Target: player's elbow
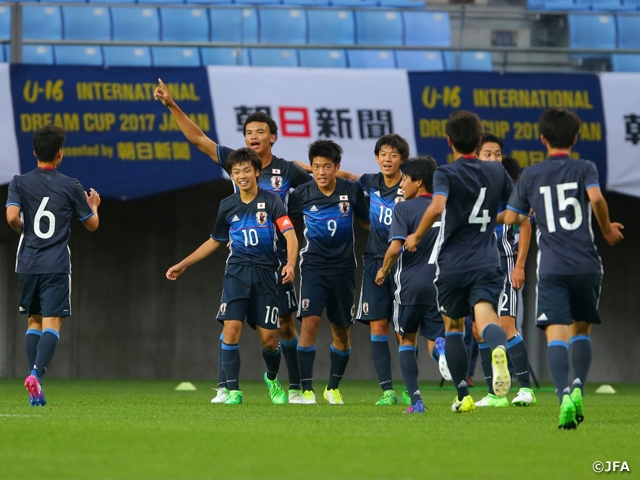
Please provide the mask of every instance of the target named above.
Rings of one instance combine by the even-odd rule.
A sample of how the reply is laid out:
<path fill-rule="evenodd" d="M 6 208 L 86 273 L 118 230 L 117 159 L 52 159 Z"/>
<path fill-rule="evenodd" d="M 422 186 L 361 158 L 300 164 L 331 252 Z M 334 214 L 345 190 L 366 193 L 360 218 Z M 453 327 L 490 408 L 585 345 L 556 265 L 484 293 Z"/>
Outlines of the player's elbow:
<path fill-rule="evenodd" d="M 504 215 L 503 219 L 505 224 L 510 226 L 515 224 L 518 223 L 518 218 L 519 216 L 517 212 L 511 210 L 507 210 Z"/>
<path fill-rule="evenodd" d="M 93 232 L 97 230 L 99 226 L 99 220 L 97 216 L 98 215 L 94 215 L 83 221 L 83 223 L 85 227 L 88 231 Z"/>
<path fill-rule="evenodd" d="M 8 210 L 6 214 L 6 219 L 8 223 L 11 227 L 15 227 L 21 225 L 20 215 L 18 210 L 18 213 L 11 211 Z"/>

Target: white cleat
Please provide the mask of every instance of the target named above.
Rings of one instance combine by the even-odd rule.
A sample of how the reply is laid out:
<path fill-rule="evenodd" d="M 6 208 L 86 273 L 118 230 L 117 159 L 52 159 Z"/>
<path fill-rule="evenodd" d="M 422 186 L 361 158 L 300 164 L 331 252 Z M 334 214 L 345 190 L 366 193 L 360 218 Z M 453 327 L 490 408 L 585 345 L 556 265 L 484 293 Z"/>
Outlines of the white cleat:
<path fill-rule="evenodd" d="M 497 346 L 492 352 L 492 381 L 494 393 L 498 397 L 504 397 L 508 394 L 511 384 L 511 376 L 508 367 L 507 356 L 506 349 L 502 346 Z"/>
<path fill-rule="evenodd" d="M 451 381 L 452 379 L 445 356 L 440 354 L 439 358 L 438 363 L 439 370 L 443 378 L 447 381 Z"/>
<path fill-rule="evenodd" d="M 291 389 L 288 392 L 288 403 L 291 404 L 301 404 L 305 403 L 303 395 L 301 390 L 297 390 Z"/>
<path fill-rule="evenodd" d="M 229 396 L 229 392 L 230 392 L 227 388 L 223 387 L 214 390 L 216 390 L 216 395 L 211 401 L 212 404 L 217 403 L 223 403 Z"/>
<path fill-rule="evenodd" d="M 315 392 L 311 390 L 303 391 L 301 404 L 317 404 Z"/>

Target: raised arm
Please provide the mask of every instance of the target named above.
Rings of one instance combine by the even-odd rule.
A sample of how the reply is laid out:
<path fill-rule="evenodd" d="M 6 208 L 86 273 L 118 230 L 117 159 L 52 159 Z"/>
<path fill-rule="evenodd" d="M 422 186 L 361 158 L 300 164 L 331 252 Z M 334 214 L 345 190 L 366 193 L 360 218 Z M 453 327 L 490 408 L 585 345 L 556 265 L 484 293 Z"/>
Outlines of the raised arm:
<path fill-rule="evenodd" d="M 447 201 L 447 197 L 441 194 L 433 195 L 433 200 L 425 212 L 422 219 L 415 232 L 406 237 L 405 248 L 411 252 L 415 251 L 422 238 L 438 219 L 444 210 Z"/>
<path fill-rule="evenodd" d="M 525 266 L 530 244 L 532 229 L 530 220 L 528 217 L 520 223 L 520 233 L 518 247 L 518 251 L 514 268 L 511 274 L 511 282 L 516 289 L 522 288 L 525 278 Z"/>
<path fill-rule="evenodd" d="M 219 248 L 222 243 L 212 238 L 210 238 L 206 241 L 191 254 L 179 263 L 169 268 L 165 276 L 170 280 L 174 281 L 189 267 L 199 262 L 209 256 Z"/>
<path fill-rule="evenodd" d="M 8 223 L 13 230 L 19 234 L 22 234 L 23 229 L 23 225 L 20 216 L 21 209 L 16 205 L 9 205 L 6 209 L 6 218 Z"/>
<path fill-rule="evenodd" d="M 94 214 L 89 217 L 82 221 L 84 225 L 87 230 L 92 232 L 96 230 L 99 226 L 98 207 L 101 201 L 98 192 L 91 188 L 89 194 L 85 193 L 86 199 L 89 206 Z"/>
<path fill-rule="evenodd" d="M 388 275 L 399 256 L 404 242 L 398 239 L 393 239 L 390 243 L 386 252 L 385 255 L 382 267 L 377 272 L 375 281 L 377 285 L 382 285 L 384 282 L 384 280 Z"/>
<path fill-rule="evenodd" d="M 610 220 L 607 202 L 603 196 L 599 187 L 597 186 L 592 186 L 586 191 L 593 209 L 594 214 L 597 220 L 606 241 L 612 246 L 619 242 L 624 238 L 621 231 L 624 228 L 623 225 L 617 222 L 611 222 Z"/>
<path fill-rule="evenodd" d="M 154 98 L 161 101 L 163 105 L 167 106 L 169 110 L 175 119 L 182 132 L 191 143 L 217 163 L 220 163 L 218 157 L 218 146 L 213 140 L 206 136 L 202 130 L 193 122 L 189 118 L 178 106 L 172 98 L 166 86 L 160 78 L 158 78 L 159 85 L 154 92 Z"/>

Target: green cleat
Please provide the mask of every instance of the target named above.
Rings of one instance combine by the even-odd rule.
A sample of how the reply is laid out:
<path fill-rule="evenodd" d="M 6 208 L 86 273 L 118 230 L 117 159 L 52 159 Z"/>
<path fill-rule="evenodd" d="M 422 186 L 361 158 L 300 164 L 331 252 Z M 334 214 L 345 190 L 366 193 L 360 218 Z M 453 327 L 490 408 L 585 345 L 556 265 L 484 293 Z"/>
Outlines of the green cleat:
<path fill-rule="evenodd" d="M 387 390 L 383 392 L 383 396 L 374 404 L 376 405 L 397 405 L 399 402 L 396 394 L 394 390 Z"/>
<path fill-rule="evenodd" d="M 576 419 L 576 408 L 574 404 L 570 395 L 566 394 L 563 397 L 562 403 L 560 409 L 559 422 L 558 429 L 576 429 L 578 423 Z"/>
<path fill-rule="evenodd" d="M 299 403 L 306 404 L 317 404 L 315 392 L 311 390 L 305 390 L 302 395 L 302 401 Z"/>
<path fill-rule="evenodd" d="M 486 396 L 477 402 L 475 402 L 475 407 L 508 407 L 509 403 L 508 399 L 504 397 L 501 398 L 493 394 L 489 393 Z"/>
<path fill-rule="evenodd" d="M 406 387 L 403 390 L 401 397 L 402 397 L 402 403 L 405 405 L 411 405 L 411 399 Z"/>
<path fill-rule="evenodd" d="M 325 401 L 326 399 L 329 404 L 340 404 L 340 405 L 344 404 L 343 398 L 341 394 L 338 389 L 334 389 L 330 390 L 326 386 L 323 394 Z"/>
<path fill-rule="evenodd" d="M 243 396 L 242 391 L 238 390 L 230 390 L 227 398 L 223 403 L 222 401 L 223 404 L 234 405 L 241 404 L 242 402 Z"/>
<path fill-rule="evenodd" d="M 583 399 L 582 390 L 579 388 L 574 388 L 570 395 L 572 401 L 575 407 L 576 415 L 576 420 L 578 424 L 582 423 L 584 421 L 583 404 Z"/>
<path fill-rule="evenodd" d="M 537 403 L 537 399 L 532 389 L 523 387 L 519 389 L 518 393 L 512 401 L 512 405 L 517 406 L 535 406 Z"/>
<path fill-rule="evenodd" d="M 269 389 L 269 393 L 271 400 L 273 404 L 286 404 L 287 397 L 286 393 L 280 384 L 277 377 L 273 380 L 269 380 L 266 371 L 264 375 L 264 380 Z"/>
<path fill-rule="evenodd" d="M 459 400 L 456 394 L 451 409 L 455 413 L 466 413 L 475 411 L 475 403 L 470 395 L 465 396 L 462 400 Z"/>

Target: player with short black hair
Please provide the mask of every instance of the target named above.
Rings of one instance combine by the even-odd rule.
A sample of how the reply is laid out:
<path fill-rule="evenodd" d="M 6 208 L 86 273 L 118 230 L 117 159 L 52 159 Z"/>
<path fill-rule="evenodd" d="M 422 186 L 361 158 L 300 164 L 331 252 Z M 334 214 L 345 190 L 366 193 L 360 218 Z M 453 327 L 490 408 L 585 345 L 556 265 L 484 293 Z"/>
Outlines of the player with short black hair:
<path fill-rule="evenodd" d="M 298 243 L 293 226 L 279 197 L 258 187 L 257 179 L 260 175 L 258 155 L 251 149 L 242 147 L 229 155 L 230 174 L 239 191 L 222 200 L 214 227 L 209 239 L 190 255 L 169 269 L 166 274 L 168 280 L 175 280 L 190 266 L 201 261 L 229 242 L 231 252 L 228 258 L 223 279 L 223 291 L 217 319 L 223 324 L 222 362 L 229 393 L 223 404 L 241 404 L 243 399 L 239 384 L 240 357 L 238 346 L 245 316 L 250 326 L 256 330 L 263 346 L 262 355 L 266 365 L 265 380 L 273 404 L 286 404 L 286 395 L 278 380 L 281 350 L 276 332 L 279 327 L 279 319 L 276 284 L 278 275 L 282 274 L 285 284 L 294 280 Z M 285 236 L 288 250 L 288 262 L 279 272 L 281 265 L 277 255 L 276 240 L 276 228 Z"/>
<path fill-rule="evenodd" d="M 265 112 L 254 112 L 247 117 L 243 124 L 243 132 L 246 146 L 256 152 L 262 164 L 258 184 L 260 188 L 279 195 L 286 208 L 290 189 L 311 181 L 310 176 L 301 168 L 293 162 L 287 161 L 272 154 L 272 147 L 277 139 L 278 129 L 276 122 Z M 278 282 L 278 304 L 280 315 L 280 334 L 282 349 L 289 376 L 289 403 L 301 403 L 302 397 L 296 350 L 298 337 L 294 321 L 294 314 L 297 310 L 297 301 L 293 283 L 285 283 L 280 276 Z M 219 145 L 206 135 L 176 104 L 162 80 L 158 78 L 159 84 L 153 96 L 167 106 L 183 133 L 189 141 L 223 168 L 227 170 L 227 162 L 233 149 Z M 218 355 L 218 390 L 211 403 L 221 403 L 226 399 L 228 392 L 221 363 L 223 334 L 220 336 Z M 278 233 L 278 256 L 282 264 L 287 262 L 288 257 L 283 236 Z"/>
<path fill-rule="evenodd" d="M 63 145 L 66 133 L 58 126 L 50 125 L 37 130 L 33 136 L 33 151 L 37 161 L 37 168 L 25 174 L 15 176 L 10 183 L 6 208 L 6 219 L 12 229 L 21 235 L 17 253 L 16 271 L 19 275 L 20 288 L 19 313 L 28 315 L 28 327 L 25 338 L 26 356 L 30 373 L 24 384 L 28 391 L 31 406 L 43 406 L 47 403 L 42 385 L 42 379 L 55 353 L 63 320 L 72 314 L 70 295 L 71 291 L 71 266 L 69 244 L 71 223 L 74 216 L 90 231 L 94 231 L 99 227 L 98 208 L 101 198 L 93 188 L 88 195 L 78 180 L 61 174 L 57 169 L 63 158 Z"/>
<path fill-rule="evenodd" d="M 533 207 L 538 233 L 538 283 L 537 326 L 545 330 L 547 341 L 547 354 L 550 371 L 560 403 L 559 429 L 575 429 L 584 418 L 583 403 L 584 388 L 591 361 L 591 327 L 602 322 L 597 310 L 603 272 L 602 263 L 593 240 L 591 221 L 592 208 L 605 239 L 612 246 L 623 239 L 622 224 L 610 221 L 607 202 L 601 193 L 596 165 L 591 161 L 573 159 L 570 154 L 580 129 L 580 121 L 576 114 L 562 108 L 550 108 L 541 115 L 539 122 L 541 140 L 549 155 L 545 161 L 531 166 L 524 170 L 509 200 L 505 217 L 505 224 L 520 223 Z M 569 387 L 569 349 L 570 345 L 573 382 Z"/>
<path fill-rule="evenodd" d="M 507 363 L 506 348 L 507 340 L 505 332 L 498 325 L 498 304 L 505 280 L 499 269 L 499 258 L 494 231 L 500 201 L 507 201 L 512 188 L 512 182 L 503 167 L 495 162 L 482 162 L 474 155 L 482 134 L 480 118 L 474 113 L 460 110 L 452 113 L 446 124 L 447 140 L 457 161 L 436 169 L 434 176 L 434 197 L 415 233 L 406 237 L 405 246 L 409 251 L 415 251 L 422 238 L 442 214 L 435 284 L 439 309 L 445 319 L 445 353 L 450 372 L 458 392 L 451 409 L 455 412 L 467 412 L 475 410 L 475 405 L 469 393 L 466 378 L 468 363 L 467 351 L 463 340 L 464 318 L 473 311 L 478 329 L 492 351 L 493 385 L 496 395 L 503 398 L 508 393 L 511 381 Z"/>
<path fill-rule="evenodd" d="M 289 214 L 293 220 L 304 218 L 306 243 L 300 253 L 300 298 L 298 316 L 302 321 L 301 333 L 297 349 L 304 404 L 316 404 L 316 398 L 313 388 L 313 367 L 316 351 L 315 342 L 324 308 L 331 323 L 333 340 L 330 350 L 331 365 L 329 382 L 324 392 L 324 397 L 331 405 L 344 403 L 338 387 L 346 368 L 350 354 L 350 329 L 353 322 L 356 259 L 355 259 L 353 226 L 354 216 L 363 222 L 369 216 L 362 191 L 356 183 L 336 177 L 341 162 L 342 148 L 332 140 L 319 140 L 309 145 L 309 159 L 315 181 L 298 187 L 292 192 L 289 204 Z"/>

